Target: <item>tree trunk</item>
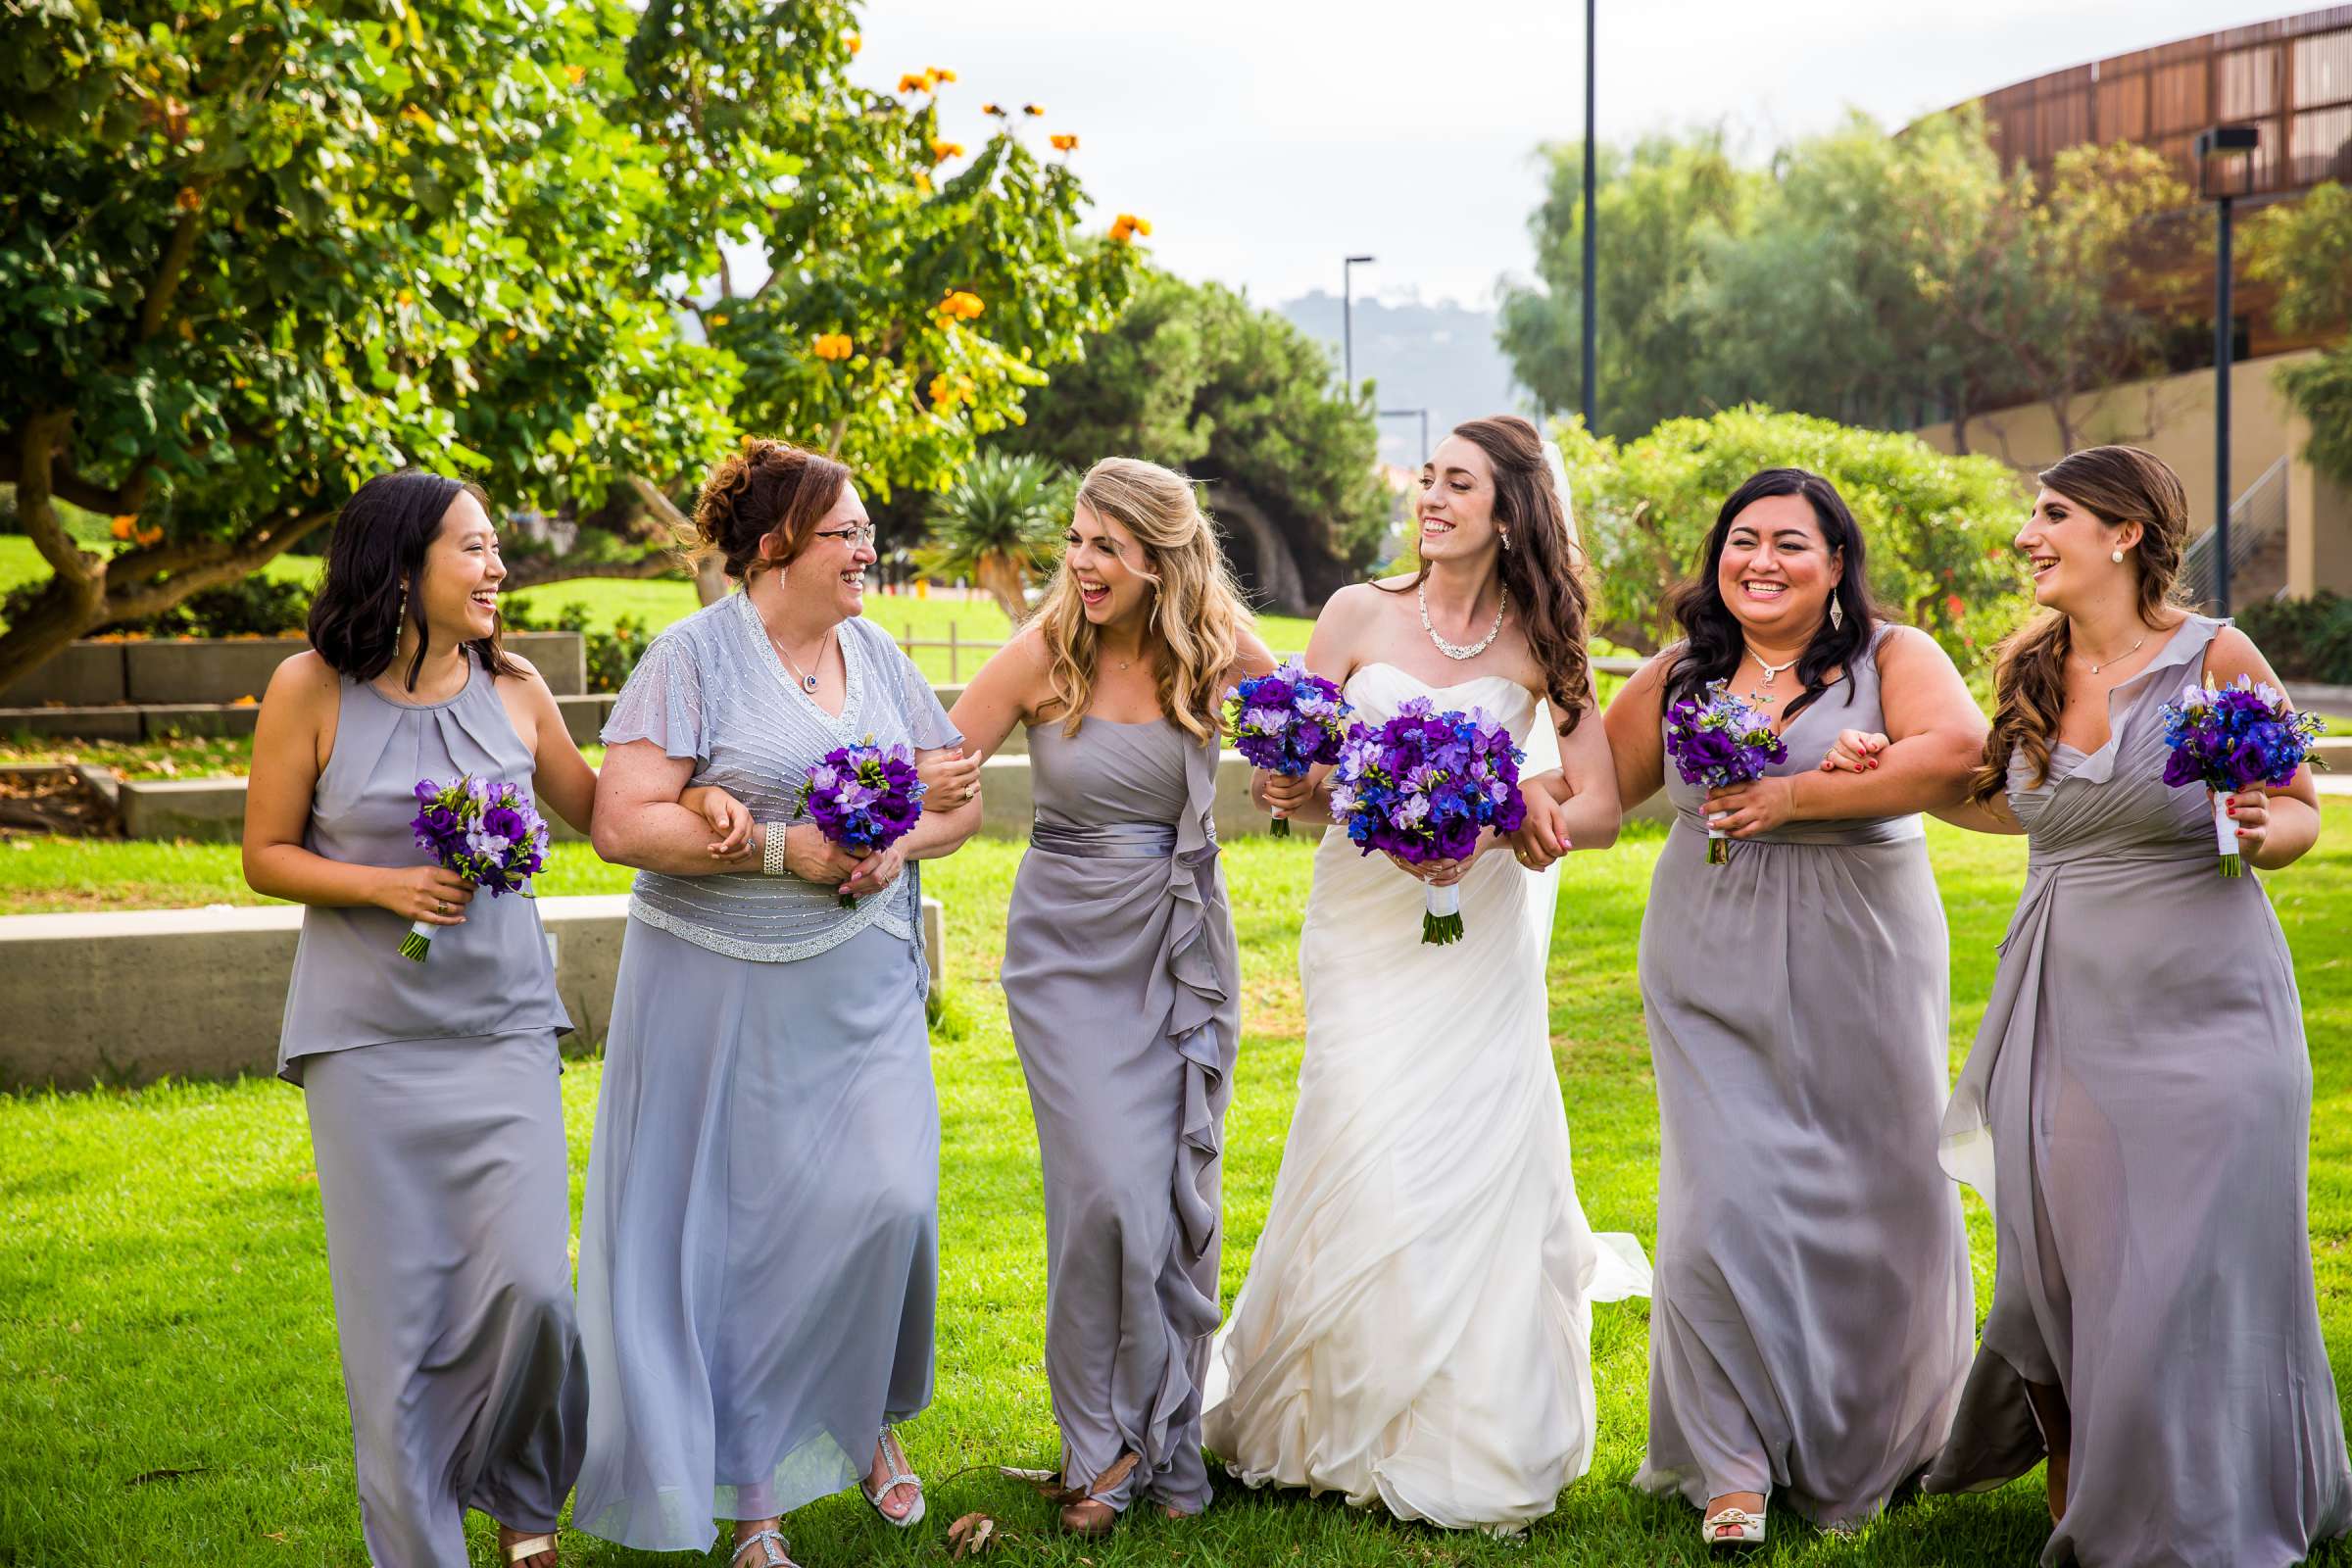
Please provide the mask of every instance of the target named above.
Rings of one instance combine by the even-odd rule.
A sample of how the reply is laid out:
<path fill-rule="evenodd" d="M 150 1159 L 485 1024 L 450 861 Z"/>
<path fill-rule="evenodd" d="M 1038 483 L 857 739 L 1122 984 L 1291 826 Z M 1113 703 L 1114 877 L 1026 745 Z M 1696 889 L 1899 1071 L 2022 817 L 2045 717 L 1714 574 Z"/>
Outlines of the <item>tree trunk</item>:
<path fill-rule="evenodd" d="M 1251 586 L 1261 609 L 1279 614 L 1301 615 L 1309 614 L 1298 560 L 1279 528 L 1250 497 L 1231 485 L 1211 483 L 1211 502 L 1217 520 L 1227 533 L 1238 533 L 1250 540 L 1257 567 Z"/>
<path fill-rule="evenodd" d="M 630 475 L 626 481 L 647 507 L 679 543 L 683 552 L 697 536 L 693 522 L 651 481 L 639 475 Z M 725 597 L 729 587 L 722 561 L 711 551 L 689 554 L 687 563 L 693 574 L 700 604 L 707 607 Z"/>
<path fill-rule="evenodd" d="M 1007 555 L 993 552 L 979 557 L 974 573 L 976 584 L 1003 608 L 1012 627 L 1018 628 L 1027 617 L 1026 579 L 1018 564 Z"/>

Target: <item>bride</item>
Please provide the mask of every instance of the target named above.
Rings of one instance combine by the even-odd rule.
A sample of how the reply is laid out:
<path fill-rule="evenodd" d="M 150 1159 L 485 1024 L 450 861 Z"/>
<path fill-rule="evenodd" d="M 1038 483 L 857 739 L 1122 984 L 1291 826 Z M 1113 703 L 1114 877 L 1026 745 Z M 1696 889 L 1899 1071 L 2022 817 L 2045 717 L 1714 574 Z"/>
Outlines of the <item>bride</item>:
<path fill-rule="evenodd" d="M 1307 1034 L 1295 1113 L 1267 1223 L 1210 1366 L 1205 1442 L 1248 1484 L 1305 1487 L 1444 1527 L 1512 1531 L 1552 1511 L 1561 1489 L 1590 1466 L 1595 1410 L 1589 1361 L 1590 1302 L 1647 1294 L 1650 1270 L 1633 1237 L 1592 1234 L 1572 1182 L 1569 1132 L 1549 1050 L 1544 972 L 1561 852 L 1611 844 L 1619 818 L 1611 760 L 1593 707 L 1586 653 L 1585 597 L 1556 460 L 1528 421 L 1503 416 L 1458 426 L 1422 472 L 1418 575 L 1343 589 L 1317 619 L 1306 663 L 1343 686 L 1363 720 L 1380 723 L 1410 698 L 1493 714 L 1526 747 L 1527 824 L 1508 842 L 1488 836 L 1469 860 L 1409 865 L 1360 854 L 1342 831 L 1323 835 L 1298 948 Z M 1331 822 L 1324 781 L 1256 775 L 1263 802 L 1298 821 Z M 1457 887 L 1465 935 L 1453 946 L 1422 945 L 1423 883 Z"/>

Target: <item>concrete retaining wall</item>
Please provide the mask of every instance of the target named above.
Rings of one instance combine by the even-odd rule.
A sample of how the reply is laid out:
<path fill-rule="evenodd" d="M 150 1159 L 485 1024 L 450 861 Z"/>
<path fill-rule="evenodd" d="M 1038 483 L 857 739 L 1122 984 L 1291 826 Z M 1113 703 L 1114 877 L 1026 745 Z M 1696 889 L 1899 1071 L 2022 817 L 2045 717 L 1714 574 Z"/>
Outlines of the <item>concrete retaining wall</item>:
<path fill-rule="evenodd" d="M 220 1077 L 271 1072 L 302 911 L 297 906 L 0 916 L 0 1086 L 10 1089 L 148 1083 L 162 1077 Z M 538 908 L 556 953 L 558 990 L 581 1038 L 600 1044 L 609 1022 L 626 911 L 625 895 L 542 899 Z M 944 971 L 944 924 L 938 901 L 924 901 L 925 953 L 935 978 Z"/>
<path fill-rule="evenodd" d="M 50 710 L 48 726 L 34 732 L 93 739 L 153 739 L 166 720 L 128 732 L 56 728 L 67 723 L 105 724 L 104 710 L 118 708 L 199 710 L 189 722 L 203 722 L 211 710 L 263 695 L 279 662 L 310 646 L 302 637 L 234 639 L 161 639 L 129 642 L 78 641 L 0 693 L 0 710 Z M 503 639 L 507 648 L 534 663 L 559 698 L 586 692 L 584 641 L 576 631 L 515 632 Z M 242 729 L 183 729 L 183 733 L 249 733 L 252 720 L 245 718 Z M 0 732 L 18 726 L 15 712 L 0 711 Z M 99 710 L 84 718 L 78 710 Z"/>

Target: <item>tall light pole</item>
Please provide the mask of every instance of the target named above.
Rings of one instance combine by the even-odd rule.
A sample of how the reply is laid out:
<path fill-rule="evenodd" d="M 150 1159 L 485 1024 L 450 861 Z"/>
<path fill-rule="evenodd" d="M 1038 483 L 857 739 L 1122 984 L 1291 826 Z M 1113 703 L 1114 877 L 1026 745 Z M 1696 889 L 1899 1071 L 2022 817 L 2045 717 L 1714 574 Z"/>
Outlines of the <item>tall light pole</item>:
<path fill-rule="evenodd" d="M 1420 443 L 1421 461 L 1424 466 L 1428 463 L 1430 451 L 1429 436 L 1429 410 L 1425 408 L 1412 409 L 1388 409 L 1376 411 L 1379 417 L 1418 417 L 1420 426 Z"/>
<path fill-rule="evenodd" d="M 1369 255 L 1353 255 L 1344 258 L 1344 303 L 1343 312 L 1344 374 L 1348 395 L 1351 402 L 1355 395 L 1355 383 L 1352 372 L 1352 341 L 1351 322 L 1352 303 L 1351 280 L 1352 268 L 1357 265 L 1371 265 L 1376 259 Z"/>
<path fill-rule="evenodd" d="M 1594 427 L 1596 379 L 1596 315 L 1595 24 L 1596 0 L 1586 0 L 1587 35 L 1585 96 L 1585 138 L 1583 170 L 1582 417 L 1589 432 Z"/>
<path fill-rule="evenodd" d="M 2224 156 L 2252 153 L 2259 141 L 2258 125 L 2217 125 L 2198 134 L 2194 146 L 2201 195 L 2213 196 L 2218 206 L 2215 324 L 2216 381 L 2215 393 L 2217 496 L 2213 545 L 2217 613 L 2227 618 L 2230 601 L 2230 512 L 2232 501 L 2230 459 L 2230 386 L 2234 345 L 2233 321 L 2232 191 L 2212 189 L 2215 161 Z"/>

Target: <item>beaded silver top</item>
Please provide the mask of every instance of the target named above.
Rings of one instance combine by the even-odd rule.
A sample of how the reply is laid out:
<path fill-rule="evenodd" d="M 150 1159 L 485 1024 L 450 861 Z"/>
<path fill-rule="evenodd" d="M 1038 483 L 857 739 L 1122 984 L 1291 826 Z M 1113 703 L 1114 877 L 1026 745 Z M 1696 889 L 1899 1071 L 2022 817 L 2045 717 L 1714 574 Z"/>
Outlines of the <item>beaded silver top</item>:
<path fill-rule="evenodd" d="M 846 697 L 840 716 L 829 714 L 784 668 L 752 603 L 740 591 L 662 631 L 639 661 L 601 734 L 608 745 L 650 740 L 671 757 L 695 760 L 691 784 L 716 784 L 741 800 L 758 822 L 789 823 L 806 770 L 833 749 L 866 741 L 933 749 L 960 742 L 927 680 L 885 632 L 860 616 L 842 622 L 839 637 L 846 674 Z M 713 952 L 756 961 L 786 961 L 821 954 L 873 924 L 910 941 L 918 941 L 919 876 L 912 863 L 896 885 L 844 909 L 832 888 L 756 871 L 684 877 L 640 870 L 632 886 L 631 915 Z"/>

